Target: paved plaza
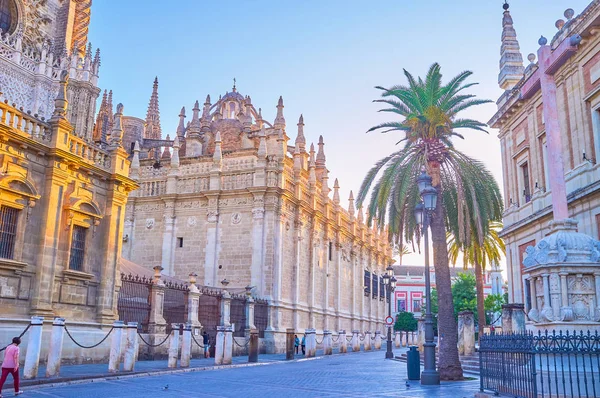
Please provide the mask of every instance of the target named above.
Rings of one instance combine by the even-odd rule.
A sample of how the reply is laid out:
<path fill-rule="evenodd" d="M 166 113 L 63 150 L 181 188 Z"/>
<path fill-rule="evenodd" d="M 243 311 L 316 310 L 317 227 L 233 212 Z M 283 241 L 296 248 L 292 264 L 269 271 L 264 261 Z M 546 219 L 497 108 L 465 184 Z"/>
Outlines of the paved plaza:
<path fill-rule="evenodd" d="M 78 383 L 60 386 L 42 386 L 27 388 L 24 396 L 40 398 L 47 397 L 146 397 L 277 397 L 440 397 L 472 397 L 478 389 L 478 380 L 443 383 L 441 387 L 421 387 L 418 381 L 411 382 L 411 388 L 406 388 L 406 363 L 398 361 L 383 359 L 385 352 L 354 353 L 287 362 L 267 363 L 256 366 L 236 368 L 117 379 Z M 9 390 L 5 390 L 5 396 L 13 395 Z"/>

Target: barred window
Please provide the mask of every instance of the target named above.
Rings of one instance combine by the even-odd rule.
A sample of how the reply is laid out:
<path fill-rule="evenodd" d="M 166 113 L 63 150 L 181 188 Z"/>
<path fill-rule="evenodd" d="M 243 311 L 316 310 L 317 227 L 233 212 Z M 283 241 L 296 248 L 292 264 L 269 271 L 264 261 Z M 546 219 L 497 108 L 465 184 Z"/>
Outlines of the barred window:
<path fill-rule="evenodd" d="M 0 209 L 0 258 L 13 259 L 17 228 L 17 224 L 19 209 L 3 206 Z"/>
<path fill-rule="evenodd" d="M 378 276 L 375 274 L 373 274 L 372 279 L 372 298 L 377 298 L 378 294 Z"/>
<path fill-rule="evenodd" d="M 364 274 L 364 285 L 365 291 L 366 293 L 370 293 L 371 287 L 371 275 L 369 271 L 365 269 Z"/>
<path fill-rule="evenodd" d="M 83 271 L 83 265 L 85 246 L 85 241 L 87 229 L 81 226 L 73 226 L 71 246 L 69 266 L 69 269 L 77 271 Z"/>

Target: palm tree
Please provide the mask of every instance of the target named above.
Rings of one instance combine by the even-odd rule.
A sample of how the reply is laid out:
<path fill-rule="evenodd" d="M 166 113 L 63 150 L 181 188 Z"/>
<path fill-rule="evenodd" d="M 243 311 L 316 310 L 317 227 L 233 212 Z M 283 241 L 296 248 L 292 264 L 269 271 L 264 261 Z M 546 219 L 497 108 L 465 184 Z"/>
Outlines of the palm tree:
<path fill-rule="evenodd" d="M 483 334 L 483 329 L 486 324 L 486 320 L 484 302 L 484 287 L 483 274 L 488 264 L 498 263 L 506 252 L 505 243 L 498 235 L 498 231 L 502 229 L 502 223 L 491 221 L 487 232 L 483 238 L 483 244 L 480 244 L 478 239 L 474 238 L 469 245 L 465 245 L 452 234 L 448 234 L 448 248 L 450 261 L 455 265 L 458 259 L 459 253 L 463 253 L 463 266 L 466 270 L 471 264 L 475 269 L 477 297 L 477 312 L 479 336 Z"/>
<path fill-rule="evenodd" d="M 437 291 L 439 299 L 438 325 L 440 337 L 439 351 L 440 355 L 439 369 L 441 380 L 455 380 L 463 377 L 457 349 L 457 324 L 454 316 L 450 273 L 446 240 L 446 227 L 463 241 L 469 242 L 473 236 L 481 240 L 487 231 L 489 220 L 501 220 L 502 202 L 498 185 L 491 174 L 482 163 L 467 156 L 454 148 L 451 139 L 455 137 L 463 138 L 456 129 L 470 129 L 484 131 L 485 124 L 471 119 L 457 118 L 457 114 L 470 107 L 489 102 L 461 92 L 476 83 L 464 83 L 473 72 L 464 71 L 443 85 L 439 64 L 435 63 L 430 68 L 425 79 L 416 79 L 404 69 L 409 86 L 398 85 L 388 89 L 381 87 L 383 98 L 377 101 L 391 106 L 380 111 L 393 113 L 402 116 L 402 120 L 383 123 L 368 130 L 401 131 L 404 135 L 398 143 L 405 142 L 402 148 L 377 162 L 364 178 L 357 201 L 361 205 L 371 190 L 368 208 L 368 220 L 376 219 L 379 226 L 388 221 L 390 238 L 397 244 L 418 239 L 419 232 L 414 215 L 414 207 L 420 201 L 416 178 L 424 167 L 433 179 L 432 184 L 438 191 L 438 205 L 432 217 L 431 228 Z M 381 171 L 380 179 L 372 185 Z"/>
<path fill-rule="evenodd" d="M 395 257 L 399 257 L 399 265 L 402 265 L 402 260 L 404 255 L 410 254 L 411 252 L 409 248 L 406 244 L 401 244 L 403 245 L 394 245 L 393 250 L 393 256 Z"/>

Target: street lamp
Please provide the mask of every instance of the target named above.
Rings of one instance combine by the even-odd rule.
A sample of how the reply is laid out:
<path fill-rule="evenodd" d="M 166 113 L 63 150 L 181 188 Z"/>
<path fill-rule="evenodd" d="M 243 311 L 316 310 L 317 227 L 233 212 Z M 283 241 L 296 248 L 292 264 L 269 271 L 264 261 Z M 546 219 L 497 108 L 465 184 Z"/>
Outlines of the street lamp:
<path fill-rule="evenodd" d="M 416 204 L 414 213 L 417 223 L 422 226 L 422 230 L 424 237 L 425 275 L 426 304 L 425 325 L 424 362 L 424 369 L 421 375 L 421 385 L 440 385 L 440 380 L 439 372 L 436 369 L 435 349 L 436 345 L 434 341 L 433 318 L 431 311 L 431 288 L 429 258 L 429 235 L 428 230 L 431 217 L 437 206 L 437 190 L 431 185 L 432 179 L 424 170 L 417 179 L 417 183 L 423 203 Z"/>
<path fill-rule="evenodd" d="M 388 316 L 391 317 L 392 315 L 391 306 L 392 308 L 391 301 L 392 303 L 391 297 L 396 285 L 396 280 L 394 276 L 394 269 L 391 265 L 386 268 L 386 273 L 383 277 L 387 289 L 388 309 Z M 393 359 L 394 355 L 392 349 L 392 340 L 391 333 L 392 327 L 387 327 L 387 340 L 386 359 Z"/>

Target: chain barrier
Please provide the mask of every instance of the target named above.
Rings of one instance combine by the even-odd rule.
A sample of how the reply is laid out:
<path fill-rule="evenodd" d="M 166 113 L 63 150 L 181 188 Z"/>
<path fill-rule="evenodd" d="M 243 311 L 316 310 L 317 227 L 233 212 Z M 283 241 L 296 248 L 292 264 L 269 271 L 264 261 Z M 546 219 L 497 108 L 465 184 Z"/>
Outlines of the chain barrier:
<path fill-rule="evenodd" d="M 373 334 L 372 338 L 371 336 L 371 340 L 375 340 L 376 338 L 376 334 Z"/>
<path fill-rule="evenodd" d="M 151 344 L 146 341 L 142 336 L 140 332 L 138 330 L 138 335 L 142 341 L 143 342 L 150 347 L 156 347 L 160 346 L 166 342 L 170 336 L 170 334 L 167 334 L 167 335 L 163 341 L 158 344 Z"/>
<path fill-rule="evenodd" d="M 360 341 L 364 341 L 366 337 L 367 336 L 363 334 L 362 337 L 359 335 L 359 339 Z"/>
<path fill-rule="evenodd" d="M 496 327 L 493 325 L 495 325 L 497 321 L 501 319 L 502 315 L 501 313 L 494 321 L 489 324 L 490 327 Z"/>
<path fill-rule="evenodd" d="M 86 346 L 81 344 L 75 340 L 69 331 L 66 325 L 64 327 L 65 331 L 70 339 L 74 342 L 73 343 L 81 348 L 88 349 L 94 348 L 98 346 L 104 342 L 109 336 L 112 332 L 114 328 L 115 327 L 111 327 L 111 328 L 104 338 L 103 338 L 97 343 L 90 346 Z"/>
<path fill-rule="evenodd" d="M 316 337 L 315 335 L 315 340 L 316 344 L 322 344 L 324 339 L 324 335 L 323 337 L 320 342 L 319 342 Z"/>
<path fill-rule="evenodd" d="M 331 337 L 332 341 L 333 343 L 334 341 L 334 343 L 338 341 L 340 337 L 340 335 L 337 335 L 337 339 L 334 339 L 334 336 Z"/>
<path fill-rule="evenodd" d="M 200 348 L 204 348 L 206 347 L 202 344 L 198 343 L 198 342 L 195 338 L 193 332 L 191 335 L 193 340 L 197 346 L 199 346 Z"/>
<path fill-rule="evenodd" d="M 250 339 L 246 340 L 246 342 L 242 345 L 238 344 L 235 338 L 233 338 L 234 343 L 241 348 L 244 348 L 248 346 Z"/>
<path fill-rule="evenodd" d="M 346 340 L 349 342 L 351 342 L 353 338 L 352 336 L 348 336 L 347 338 L 346 336 Z"/>
<path fill-rule="evenodd" d="M 24 330 L 18 337 L 19 339 L 22 338 L 29 329 L 31 326 L 31 324 L 28 324 L 26 328 Z M 9 347 L 12 343 L 9 344 L 2 348 L 0 348 L 0 352 L 4 351 L 5 349 Z"/>

